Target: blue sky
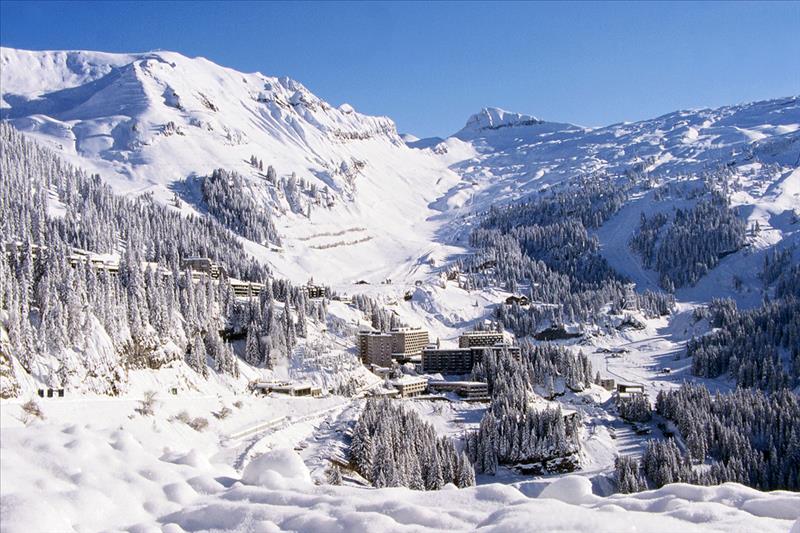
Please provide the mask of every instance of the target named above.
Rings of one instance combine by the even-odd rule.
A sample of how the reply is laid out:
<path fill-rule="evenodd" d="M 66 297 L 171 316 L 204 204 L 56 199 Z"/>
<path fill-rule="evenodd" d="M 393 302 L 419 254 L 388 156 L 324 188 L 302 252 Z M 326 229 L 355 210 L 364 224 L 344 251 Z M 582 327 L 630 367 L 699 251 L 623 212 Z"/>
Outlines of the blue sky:
<path fill-rule="evenodd" d="M 470 115 L 486 105 L 533 114 L 543 119 L 597 125 L 648 118 L 678 109 L 715 106 L 800 93 L 800 3 L 677 3 L 238 3 L 138 2 L 90 3 L 4 2 L 0 2 L 0 41 L 2 45 L 30 49 L 87 49 L 124 52 L 164 49 L 207 58 L 239 70 L 291 76 L 334 105 L 348 102 L 361 112 L 392 116 L 401 131 L 423 136 L 450 134 L 461 128 Z"/>

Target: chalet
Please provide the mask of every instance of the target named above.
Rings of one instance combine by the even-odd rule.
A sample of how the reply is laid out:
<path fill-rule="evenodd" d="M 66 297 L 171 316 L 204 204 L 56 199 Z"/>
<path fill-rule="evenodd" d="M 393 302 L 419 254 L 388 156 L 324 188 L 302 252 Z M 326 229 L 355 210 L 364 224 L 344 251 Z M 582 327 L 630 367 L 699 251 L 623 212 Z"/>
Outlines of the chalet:
<path fill-rule="evenodd" d="M 562 409 L 562 416 L 565 422 L 579 421 L 580 417 L 579 413 L 576 411 L 568 409 Z"/>
<path fill-rule="evenodd" d="M 616 383 L 615 385 L 615 380 L 611 378 L 607 378 L 609 379 L 601 379 L 600 382 L 600 386 L 609 391 L 613 391 L 615 389 Z"/>
<path fill-rule="evenodd" d="M 300 288 L 304 291 L 309 298 L 322 298 L 327 296 L 328 291 L 325 286 L 315 284 L 311 278 L 306 285 Z"/>
<path fill-rule="evenodd" d="M 530 304 L 530 300 L 524 295 L 519 296 L 515 295 L 510 295 L 512 296 L 507 297 L 505 301 L 506 305 L 511 305 L 516 304 L 520 306 L 526 306 Z"/>
<path fill-rule="evenodd" d="M 481 264 L 476 267 L 478 271 L 479 270 L 482 271 L 490 268 L 494 268 L 497 264 L 497 260 L 487 260 Z"/>
<path fill-rule="evenodd" d="M 325 297 L 327 292 L 325 287 L 321 286 L 313 285 L 307 285 L 304 289 L 309 298 L 321 298 Z"/>
<path fill-rule="evenodd" d="M 617 384 L 617 394 L 618 398 L 631 398 L 644 395 L 644 386 L 636 384 L 623 384 L 619 383 L 621 384 Z"/>
<path fill-rule="evenodd" d="M 569 331 L 562 325 L 554 325 L 539 332 L 534 335 L 534 339 L 543 341 L 562 340 L 577 338 L 584 336 L 579 332 L 573 332 Z"/>

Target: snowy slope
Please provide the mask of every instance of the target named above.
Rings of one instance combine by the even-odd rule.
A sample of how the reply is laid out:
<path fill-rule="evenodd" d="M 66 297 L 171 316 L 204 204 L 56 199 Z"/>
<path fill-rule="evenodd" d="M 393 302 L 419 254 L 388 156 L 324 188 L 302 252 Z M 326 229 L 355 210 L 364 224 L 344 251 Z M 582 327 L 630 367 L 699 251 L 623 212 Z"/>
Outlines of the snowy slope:
<path fill-rule="evenodd" d="M 623 123 L 597 128 L 586 128 L 570 124 L 544 121 L 534 117 L 488 107 L 469 118 L 464 128 L 451 137 L 429 147 L 424 139 L 411 144 L 435 153 L 465 152 L 461 145 L 468 144 L 474 152 L 463 157 L 448 158 L 452 168 L 473 185 L 472 207 L 482 209 L 494 202 L 521 198 L 573 177 L 595 173 L 622 174 L 629 172 L 645 173 L 665 179 L 706 171 L 725 165 L 744 166 L 756 159 L 763 163 L 773 163 L 786 167 L 797 167 L 800 155 L 800 99 L 792 97 L 721 108 L 675 112 L 654 119 L 633 123 Z"/>
<path fill-rule="evenodd" d="M 289 244 L 279 257 L 256 245 L 252 252 L 272 262 L 280 274 L 305 282 L 312 273 L 321 281 L 348 281 L 364 276 L 385 277 L 393 270 L 375 262 L 374 257 L 385 257 L 390 265 L 416 258 L 432 239 L 436 227 L 425 220 L 437 211 L 427 207 L 460 178 L 433 155 L 406 147 L 389 118 L 360 115 L 347 104 L 335 108 L 292 79 L 237 72 L 200 59 L 169 52 L 124 55 L 89 52 L 32 52 L 3 48 L 0 54 L 2 69 L 2 118 L 11 121 L 18 129 L 54 148 L 66 159 L 103 176 L 119 193 L 151 193 L 166 203 L 184 178 L 208 174 L 215 168 L 234 170 L 249 177 L 260 200 L 278 211 L 286 211 L 279 229 Z M 327 188 L 335 204 L 332 208 L 315 208 L 309 220 L 306 212 L 294 213 L 249 163 L 251 155 L 274 167 L 280 179 L 293 174 L 320 189 Z M 326 269 L 315 272 L 311 266 L 325 263 Z"/>
<path fill-rule="evenodd" d="M 724 169 L 732 186 L 731 203 L 750 226 L 757 222 L 762 229 L 745 250 L 730 256 L 695 287 L 680 290 L 678 296 L 682 300 L 704 302 L 715 296 L 734 296 L 742 305 L 751 306 L 760 302 L 760 294 L 751 288 L 759 283 L 755 273 L 763 266 L 763 252 L 774 246 L 790 246 L 798 240 L 796 216 L 800 211 L 798 166 L 800 162 L 800 98 L 792 97 L 720 108 L 675 112 L 654 119 L 595 128 L 546 121 L 527 115 L 487 107 L 469 118 L 464 128 L 448 139 L 415 140 L 410 145 L 437 155 L 462 177 L 462 182 L 449 191 L 443 204 L 466 218 L 493 205 L 529 198 L 574 178 L 596 174 L 648 178 L 654 186 L 701 179 L 705 174 Z M 658 274 L 645 269 L 627 244 L 639 222 L 640 214 L 691 207 L 694 203 L 678 198 L 655 201 L 652 194 L 635 194 L 624 208 L 596 232 L 604 255 L 614 268 L 631 278 L 641 289 L 657 287 Z M 448 235 L 463 237 L 470 227 L 453 215 Z M 734 275 L 744 279 L 744 292 L 733 293 Z"/>
<path fill-rule="evenodd" d="M 345 531 L 604 531 L 667 531 L 784 532 L 799 527 L 800 495 L 781 491 L 766 493 L 731 483 L 709 488 L 678 484 L 636 494 L 601 497 L 592 494 L 589 479 L 572 475 L 553 481 L 542 481 L 534 496 L 527 488 L 494 483 L 463 489 L 451 487 L 429 493 L 402 488 L 360 489 L 345 477 L 346 486 L 315 485 L 310 470 L 293 448 L 314 442 L 327 430 L 327 412 L 342 413 L 341 402 L 335 398 L 323 400 L 296 398 L 249 398 L 237 408 L 231 396 L 160 399 L 157 418 L 138 415 L 134 400 L 100 399 L 42 402 L 46 420 L 22 426 L 20 405 L 5 404 L 0 419 L 3 475 L 1 479 L 3 532 L 116 530 L 181 532 L 190 531 Z M 195 431 L 173 416 L 184 410 L 192 417 L 205 417 L 211 422 L 205 431 Z M 281 415 L 294 419 L 295 425 L 259 428 L 259 424 Z M 233 412 L 222 421 L 211 415 L 225 405 Z M 250 427 L 256 430 L 246 437 L 235 437 Z"/>
<path fill-rule="evenodd" d="M 763 161 L 797 166 L 800 122 L 800 99 L 791 97 L 722 108 L 675 112 L 654 119 L 633 123 L 622 123 L 599 128 L 585 128 L 569 124 L 543 121 L 529 116 L 488 108 L 470 118 L 465 127 L 453 136 L 458 139 L 472 143 L 480 154 L 463 162 L 459 167 L 466 175 L 477 179 L 489 172 L 497 179 L 507 180 L 514 177 L 521 186 L 529 182 L 539 187 L 556 182 L 575 175 L 601 171 L 616 173 L 635 171 L 665 176 L 700 172 L 724 164 L 742 164 L 756 156 Z"/>
<path fill-rule="evenodd" d="M 529 197 L 583 174 L 647 175 L 658 185 L 727 167 L 736 186 L 731 199 L 741 215 L 762 228 L 745 249 L 727 257 L 696 285 L 678 291 L 678 313 L 650 321 L 642 331 L 604 334 L 590 341 L 602 347 L 625 347 L 629 355 L 590 354 L 597 371 L 625 382 L 644 382 L 651 395 L 689 379 L 688 362 L 673 360 L 688 338 L 703 331 L 690 320 L 693 306 L 714 296 L 734 295 L 741 304 L 756 305 L 762 296 L 757 275 L 766 249 L 789 246 L 800 239 L 794 213 L 800 213 L 800 100 L 795 97 L 708 110 L 681 111 L 643 122 L 587 128 L 488 107 L 470 118 L 463 129 L 445 140 L 399 136 L 391 119 L 361 115 L 346 104 L 332 107 L 294 80 L 240 72 L 176 53 L 110 54 L 94 52 L 34 52 L 0 49 L 0 116 L 73 163 L 102 175 L 120 194 L 150 193 L 166 204 L 187 177 L 206 175 L 220 167 L 246 175 L 258 200 L 275 212 L 283 247 L 244 242 L 253 255 L 270 263 L 276 274 L 302 283 L 312 276 L 343 294 L 368 294 L 409 324 L 422 326 L 447 344 L 490 314 L 510 294 L 495 287 L 469 291 L 439 278 L 454 258 L 470 253 L 464 239 L 479 212 L 494 204 Z M 167 531 L 226 530 L 472 530 L 585 529 L 596 524 L 597 530 L 786 531 L 798 517 L 797 494 L 759 492 L 731 484 L 715 487 L 668 486 L 657 491 L 603 498 L 592 495 L 589 480 L 570 476 L 536 489 L 489 483 L 476 488 L 420 493 L 399 488 L 367 491 L 353 487 L 313 486 L 308 473 L 291 452 L 257 460 L 258 453 L 283 447 L 298 448 L 317 480 L 358 408 L 358 402 L 330 396 L 321 400 L 260 398 L 231 393 L 250 379 L 279 376 L 334 387 L 334 372 L 353 374 L 366 389 L 379 381 L 354 360 L 351 333 L 366 317 L 344 302 L 332 302 L 327 324 L 313 324 L 309 338 L 294 350 L 295 365 L 272 372 L 246 368 L 239 383 L 199 379 L 184 364 L 131 376 L 129 387 L 113 400 L 76 395 L 63 401 L 41 401 L 47 420 L 22 423 L 21 401 L 4 402 L 0 419 L 4 531 L 48 529 Z M 595 232 L 611 265 L 643 288 L 657 288 L 658 274 L 644 269 L 627 244 L 641 214 L 691 206 L 691 201 L 638 191 L 619 212 Z M 295 175 L 331 192 L 333 206 L 295 211 L 249 162 L 252 155 L 275 167 L 281 179 Z M 622 445 L 608 437 L 605 408 L 588 404 L 597 419 L 588 418 L 585 474 L 606 473 Z M 164 390 L 179 387 L 180 396 L 161 398 L 160 411 L 151 419 L 136 415 L 137 400 L 146 389 Z M 207 432 L 196 432 L 173 418 L 183 409 L 212 422 Z M 99 334 L 90 348 L 101 356 L 112 347 Z M 212 413 L 242 401 L 228 420 L 217 420 Z M 26 399 L 39 384 L 30 379 L 20 384 Z M 653 377 L 658 367 L 673 365 L 672 375 Z M 744 289 L 734 290 L 734 276 L 744 279 Z M 183 212 L 203 212 L 188 201 Z"/>
<path fill-rule="evenodd" d="M 272 264 L 278 274 L 303 282 L 310 276 L 327 283 L 347 285 L 360 278 L 375 283 L 387 278 L 409 282 L 436 275 L 427 258 L 445 260 L 462 251 L 470 214 L 494 204 L 524 198 L 573 177 L 595 173 L 649 175 L 657 184 L 723 167 L 731 169 L 742 186 L 732 197 L 751 223 L 757 221 L 766 229 L 756 247 L 762 250 L 780 243 L 794 231 L 789 213 L 800 210 L 797 168 L 800 151 L 800 100 L 792 97 L 713 109 L 679 111 L 646 121 L 588 128 L 487 107 L 468 119 L 464 128 L 447 139 L 419 139 L 411 135 L 399 136 L 390 118 L 365 116 L 346 104 L 334 108 L 295 80 L 234 71 L 201 58 L 188 58 L 176 53 L 111 54 L 95 52 L 36 52 L 3 48 L 0 52 L 0 115 L 28 134 L 58 149 L 65 158 L 101 175 L 121 193 L 151 192 L 166 203 L 183 179 L 222 167 L 249 176 L 258 199 L 282 214 L 277 224 L 286 246 L 278 252 L 250 243 L 252 253 Z M 654 273 L 642 272 L 626 248 L 637 213 L 655 207 L 645 198 L 638 198 L 598 233 L 609 261 L 644 287 L 653 285 Z M 252 155 L 275 167 L 279 177 L 296 176 L 331 192 L 333 208 L 315 208 L 311 215 L 291 209 L 248 162 Z M 699 300 L 730 290 L 730 272 L 685 296 Z M 741 303 L 754 303 L 758 296 L 744 295 Z M 750 261 L 754 266 L 761 258 L 757 253 Z M 741 253 L 728 260 L 739 263 Z"/>

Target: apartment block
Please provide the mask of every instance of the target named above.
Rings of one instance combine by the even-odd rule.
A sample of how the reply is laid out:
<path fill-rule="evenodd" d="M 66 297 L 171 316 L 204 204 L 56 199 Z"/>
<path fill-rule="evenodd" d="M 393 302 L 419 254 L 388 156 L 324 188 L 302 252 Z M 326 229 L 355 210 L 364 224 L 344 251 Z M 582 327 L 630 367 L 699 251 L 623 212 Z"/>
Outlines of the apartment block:
<path fill-rule="evenodd" d="M 467 374 L 471 372 L 475 363 L 482 361 L 485 353 L 490 350 L 495 356 L 499 356 L 502 352 L 507 351 L 513 358 L 520 360 L 520 347 L 501 342 L 491 346 L 482 346 L 451 348 L 440 348 L 435 345 L 430 345 L 422 350 L 422 370 L 426 373 L 459 374 Z"/>
<path fill-rule="evenodd" d="M 466 348 L 484 346 L 492 346 L 498 343 L 504 342 L 504 337 L 502 332 L 492 331 L 470 331 L 462 334 L 459 338 L 459 348 Z"/>
<path fill-rule="evenodd" d="M 475 359 L 475 355 L 472 349 L 468 348 L 438 348 L 435 346 L 430 346 L 422 349 L 422 364 L 423 372 L 428 373 L 457 374 L 466 374 L 471 372 Z"/>
<path fill-rule="evenodd" d="M 521 356 L 521 350 L 519 346 L 514 346 L 506 342 L 499 342 L 491 346 L 478 346 L 471 348 L 471 349 L 475 355 L 475 362 L 481 361 L 484 353 L 489 350 L 497 357 L 504 351 L 509 353 L 514 359 L 519 360 Z"/>
<path fill-rule="evenodd" d="M 393 336 L 389 334 L 374 332 L 360 332 L 358 336 L 359 356 L 363 363 L 369 365 L 376 365 L 382 367 L 391 367 L 392 363 L 392 358 Z"/>
<path fill-rule="evenodd" d="M 397 328 L 390 331 L 392 338 L 392 353 L 397 357 L 406 357 L 421 354 L 423 348 L 429 344 L 429 336 L 428 331 L 420 328 Z"/>
<path fill-rule="evenodd" d="M 472 400 L 489 400 L 488 386 L 487 383 L 471 381 L 455 381 L 433 380 L 428 383 L 429 390 L 433 392 L 454 392 L 465 399 Z"/>
<path fill-rule="evenodd" d="M 400 397 L 407 397 L 416 396 L 424 393 L 427 389 L 428 385 L 428 381 L 426 378 L 410 376 L 404 376 L 391 382 L 394 387 L 398 390 Z"/>

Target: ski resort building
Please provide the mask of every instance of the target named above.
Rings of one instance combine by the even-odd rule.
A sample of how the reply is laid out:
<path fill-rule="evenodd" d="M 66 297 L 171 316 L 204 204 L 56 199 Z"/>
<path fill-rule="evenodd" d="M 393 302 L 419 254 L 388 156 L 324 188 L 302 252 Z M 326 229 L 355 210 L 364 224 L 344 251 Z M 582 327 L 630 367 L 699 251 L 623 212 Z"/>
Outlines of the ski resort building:
<path fill-rule="evenodd" d="M 426 378 L 413 376 L 404 376 L 392 381 L 391 384 L 398 390 L 400 397 L 409 397 L 421 395 L 428 389 L 428 381 Z"/>
<path fill-rule="evenodd" d="M 636 310 L 638 306 L 637 301 L 635 290 L 635 283 L 627 283 L 625 286 L 624 304 L 623 307 L 626 310 Z"/>
<path fill-rule="evenodd" d="M 63 398 L 65 394 L 64 388 L 55 389 L 49 388 L 45 389 L 40 387 L 37 391 L 38 396 L 42 398 L 55 398 L 53 397 Z"/>
<path fill-rule="evenodd" d="M 314 284 L 311 281 L 300 289 L 305 292 L 309 298 L 322 298 L 326 296 L 327 292 L 326 287 Z"/>
<path fill-rule="evenodd" d="M 516 304 L 522 306 L 526 306 L 530 304 L 530 300 L 526 296 L 522 295 L 522 296 L 513 295 L 508 297 L 505 301 L 506 305 L 511 305 Z"/>
<path fill-rule="evenodd" d="M 521 350 L 519 346 L 514 346 L 504 341 L 502 341 L 490 346 L 477 347 L 471 348 L 476 354 L 476 362 L 482 360 L 482 355 L 489 349 L 495 356 L 499 356 L 504 351 L 508 352 L 515 360 L 519 361 L 521 356 Z"/>
<path fill-rule="evenodd" d="M 616 386 L 615 381 L 613 378 L 609 378 L 605 379 L 601 379 L 600 382 L 600 386 L 604 388 L 604 389 L 608 391 L 612 391 L 614 390 Z"/>
<path fill-rule="evenodd" d="M 305 396 L 318 397 L 322 395 L 322 388 L 305 383 L 294 384 L 285 382 L 264 382 L 252 384 L 251 388 L 265 394 L 272 392 L 294 396 Z"/>
<path fill-rule="evenodd" d="M 213 279 L 217 279 L 226 272 L 224 265 L 217 263 L 206 257 L 189 257 L 181 259 L 181 269 L 190 269 L 195 272 L 202 272 L 207 274 Z"/>
<path fill-rule="evenodd" d="M 488 386 L 486 383 L 473 381 L 458 381 L 432 380 L 428 382 L 428 389 L 432 392 L 454 392 L 465 399 L 472 400 L 489 400 Z"/>
<path fill-rule="evenodd" d="M 81 264 L 88 264 L 98 270 L 106 270 L 109 274 L 116 275 L 119 270 L 119 262 L 118 258 L 107 255 L 96 254 L 82 250 L 77 249 L 73 249 L 73 253 L 69 257 L 70 266 L 74 268 Z"/>
<path fill-rule="evenodd" d="M 249 298 L 258 297 L 264 288 L 264 284 L 253 282 L 248 282 L 231 278 L 229 278 L 229 282 L 233 290 L 235 296 L 240 297 L 247 297 Z"/>
<path fill-rule="evenodd" d="M 503 351 L 507 351 L 515 359 L 519 360 L 521 352 L 519 347 L 503 342 L 499 342 L 491 346 L 482 346 L 451 348 L 441 348 L 436 345 L 428 345 L 422 352 L 422 370 L 426 373 L 459 374 L 466 374 L 471 372 L 474 364 L 482 360 L 486 351 L 491 351 L 495 356 L 499 356 Z"/>
<path fill-rule="evenodd" d="M 459 347 L 466 348 L 484 346 L 494 346 L 495 344 L 504 342 L 504 336 L 502 332 L 492 331 L 470 331 L 462 334 L 459 338 Z"/>
<path fill-rule="evenodd" d="M 617 394 L 618 398 L 631 398 L 637 396 L 644 396 L 644 386 L 636 384 L 617 384 Z"/>
<path fill-rule="evenodd" d="M 434 345 L 430 345 L 422 350 L 422 368 L 424 373 L 461 374 L 471 373 L 475 360 L 474 354 L 471 348 L 439 348 Z"/>
<path fill-rule="evenodd" d="M 358 334 L 359 355 L 362 362 L 366 365 L 375 365 L 381 367 L 392 367 L 392 359 L 393 337 L 391 334 L 369 331 L 363 331 Z"/>
<path fill-rule="evenodd" d="M 429 336 L 428 331 L 420 328 L 395 328 L 390 331 L 392 338 L 392 352 L 393 356 L 401 358 L 406 358 L 410 356 L 420 355 L 424 347 L 428 345 L 429 341 Z"/>
<path fill-rule="evenodd" d="M 364 364 L 385 367 L 392 367 L 392 358 L 406 360 L 412 357 L 417 357 L 421 354 L 422 350 L 428 343 L 428 331 L 418 328 L 396 328 L 387 333 L 383 333 L 372 331 L 361 331 L 358 335 L 359 356 Z"/>

